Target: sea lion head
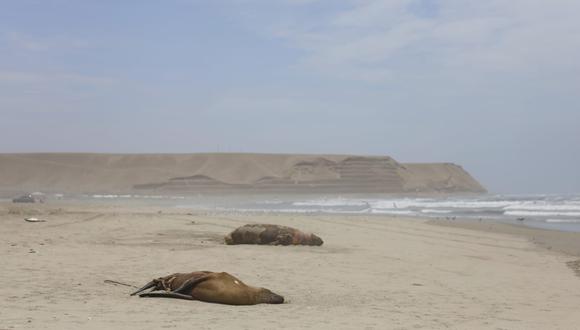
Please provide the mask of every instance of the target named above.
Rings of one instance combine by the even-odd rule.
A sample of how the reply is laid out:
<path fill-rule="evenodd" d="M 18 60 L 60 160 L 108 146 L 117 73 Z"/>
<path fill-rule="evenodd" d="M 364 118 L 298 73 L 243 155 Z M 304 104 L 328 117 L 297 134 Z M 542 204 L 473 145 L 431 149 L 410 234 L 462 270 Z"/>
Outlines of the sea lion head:
<path fill-rule="evenodd" d="M 309 245 L 317 246 L 321 246 L 323 244 L 323 240 L 318 236 L 312 233 L 309 241 Z"/>
<path fill-rule="evenodd" d="M 281 296 L 275 293 L 274 293 L 268 289 L 262 288 L 261 287 L 258 293 L 257 298 L 260 303 L 279 304 L 285 303 L 284 302 L 284 297 Z"/>

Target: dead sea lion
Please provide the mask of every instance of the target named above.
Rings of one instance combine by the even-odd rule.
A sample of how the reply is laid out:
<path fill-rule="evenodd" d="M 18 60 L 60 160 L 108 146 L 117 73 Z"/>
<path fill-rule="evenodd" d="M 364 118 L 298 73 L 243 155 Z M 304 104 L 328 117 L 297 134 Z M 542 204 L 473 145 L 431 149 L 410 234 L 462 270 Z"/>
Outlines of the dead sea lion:
<path fill-rule="evenodd" d="M 200 271 L 189 273 L 177 273 L 167 276 L 155 279 L 131 294 L 132 296 L 137 294 L 141 297 L 162 297 L 177 298 L 191 300 L 197 300 L 207 302 L 234 305 L 253 305 L 263 303 L 276 304 L 280 304 L 284 302 L 284 298 L 274 293 L 267 289 L 248 286 L 240 280 L 233 276 L 225 272 L 220 272 Z M 150 291 L 145 293 L 140 293 L 150 288 L 154 288 Z M 151 291 L 163 290 L 166 292 L 153 292 Z"/>
<path fill-rule="evenodd" d="M 280 245 L 302 245 L 319 246 L 323 244 L 323 240 L 319 237 L 310 233 L 306 233 L 294 228 L 284 226 L 268 224 L 248 224 L 234 230 L 225 237 L 225 243 L 229 245 L 240 244 Z"/>

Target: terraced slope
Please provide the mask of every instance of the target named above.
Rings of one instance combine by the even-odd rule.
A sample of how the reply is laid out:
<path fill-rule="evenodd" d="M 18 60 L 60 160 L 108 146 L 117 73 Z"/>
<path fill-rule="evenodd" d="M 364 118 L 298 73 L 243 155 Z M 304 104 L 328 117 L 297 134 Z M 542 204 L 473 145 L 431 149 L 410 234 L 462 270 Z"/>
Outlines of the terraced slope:
<path fill-rule="evenodd" d="M 177 194 L 210 193 L 392 193 L 477 193 L 486 192 L 483 187 L 459 166 L 451 164 L 402 164 L 387 156 L 305 155 L 251 154 L 60 154 L 0 154 L 0 191 L 35 191 L 77 193 L 146 193 Z"/>

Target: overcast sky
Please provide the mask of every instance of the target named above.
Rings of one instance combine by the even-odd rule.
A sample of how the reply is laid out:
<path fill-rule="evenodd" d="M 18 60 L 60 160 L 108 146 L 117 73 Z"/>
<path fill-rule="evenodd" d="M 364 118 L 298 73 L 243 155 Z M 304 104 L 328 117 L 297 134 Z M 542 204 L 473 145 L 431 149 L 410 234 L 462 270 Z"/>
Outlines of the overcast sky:
<path fill-rule="evenodd" d="M 166 0 L 162 1 L 74 0 L 0 0 L 0 152 L 80 151 L 97 152 L 215 152 L 335 153 L 389 155 L 402 162 L 454 162 L 462 165 L 494 193 L 580 193 L 580 0 Z"/>

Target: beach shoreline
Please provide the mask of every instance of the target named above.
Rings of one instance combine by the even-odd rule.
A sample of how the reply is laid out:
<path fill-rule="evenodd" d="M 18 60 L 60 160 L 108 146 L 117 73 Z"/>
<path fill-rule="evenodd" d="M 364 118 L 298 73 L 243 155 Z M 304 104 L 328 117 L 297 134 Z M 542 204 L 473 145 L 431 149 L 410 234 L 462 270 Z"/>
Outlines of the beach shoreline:
<path fill-rule="evenodd" d="M 523 237 L 542 248 L 547 250 L 572 256 L 580 257 L 580 233 L 531 227 L 524 224 L 519 225 L 502 223 L 494 220 L 484 220 L 480 221 L 473 219 L 457 219 L 453 220 L 443 219 L 429 219 L 426 223 L 439 226 L 465 229 L 492 233 L 505 234 Z"/>
<path fill-rule="evenodd" d="M 509 229 L 498 224 L 471 225 L 455 221 L 380 216 L 321 214 L 255 214 L 171 208 L 154 205 L 136 205 L 57 202 L 59 203 L 19 205 L 0 202 L 0 236 L 3 265 L 0 279 L 11 285 L 0 286 L 0 328 L 57 329 L 79 327 L 86 329 L 131 329 L 188 328 L 194 325 L 203 329 L 234 328 L 287 328 L 338 329 L 369 328 L 406 329 L 573 328 L 580 320 L 575 307 L 580 295 L 580 280 L 571 267 L 578 257 L 571 248 L 574 234 L 522 228 Z M 288 302 L 282 305 L 229 306 L 169 299 L 141 299 L 127 295 L 132 289 L 109 281 L 139 286 L 156 277 L 195 270 L 227 271 L 251 285 L 266 287 L 284 296 Z M 325 243 L 322 247 L 292 246 L 226 246 L 222 236 L 245 223 L 270 223 L 295 227 L 321 236 Z M 554 242 L 565 236 L 570 240 L 567 251 Z M 23 220 L 29 216 L 47 221 L 33 224 Z"/>

